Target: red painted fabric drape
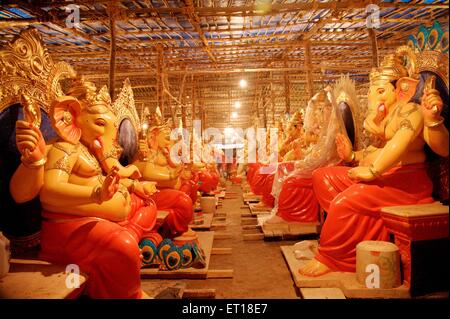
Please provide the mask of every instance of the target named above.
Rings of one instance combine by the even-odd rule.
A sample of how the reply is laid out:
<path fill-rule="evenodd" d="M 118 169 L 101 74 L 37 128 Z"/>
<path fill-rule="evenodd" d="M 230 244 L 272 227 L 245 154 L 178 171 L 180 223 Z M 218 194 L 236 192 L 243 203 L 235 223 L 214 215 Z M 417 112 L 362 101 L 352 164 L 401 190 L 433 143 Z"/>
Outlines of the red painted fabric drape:
<path fill-rule="evenodd" d="M 425 163 L 393 168 L 375 181 L 356 183 L 349 178 L 347 173 L 350 168 L 340 166 L 317 169 L 313 174 L 313 188 L 320 204 L 328 214 L 321 232 L 319 249 L 316 259 L 335 271 L 342 271 L 355 272 L 356 258 L 356 246 L 359 242 L 367 240 L 388 240 L 388 234 L 380 215 L 381 208 L 387 206 L 410 205 L 434 202 L 431 196 L 432 184 L 426 172 Z"/>

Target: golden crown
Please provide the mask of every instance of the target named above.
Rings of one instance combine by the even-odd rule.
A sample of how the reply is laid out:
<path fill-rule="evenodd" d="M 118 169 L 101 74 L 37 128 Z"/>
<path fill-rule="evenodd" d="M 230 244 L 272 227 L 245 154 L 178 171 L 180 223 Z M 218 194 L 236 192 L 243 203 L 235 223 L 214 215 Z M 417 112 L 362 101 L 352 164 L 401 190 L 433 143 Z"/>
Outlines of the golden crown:
<path fill-rule="evenodd" d="M 111 99 L 106 85 L 102 87 L 98 93 L 96 91 L 96 87 L 94 83 L 85 80 L 84 77 L 78 77 L 74 79 L 74 80 L 67 94 L 76 98 L 81 102 L 84 107 L 90 107 L 96 105 L 103 105 L 106 107 L 110 108 L 111 104 Z"/>
<path fill-rule="evenodd" d="M 416 57 L 412 49 L 406 46 L 400 46 L 396 51 L 396 53 L 386 55 L 383 60 L 379 67 L 373 68 L 370 74 L 370 82 L 382 80 L 391 82 L 407 76 L 414 77 L 416 76 Z"/>
<path fill-rule="evenodd" d="M 290 125 L 294 125 L 303 124 L 303 115 L 301 111 L 296 111 L 290 121 Z"/>
<path fill-rule="evenodd" d="M 162 114 L 159 107 L 157 107 L 155 111 L 156 112 L 150 113 L 147 107 L 144 112 L 145 116 L 145 121 L 147 122 L 148 126 L 148 130 L 152 130 L 157 128 L 161 128 L 170 127 L 170 123 L 168 121 L 164 121 L 162 117 Z"/>
<path fill-rule="evenodd" d="M 328 92 L 324 89 L 322 90 L 321 90 L 316 94 L 312 97 L 311 101 L 315 103 L 313 104 L 331 104 L 331 103 L 328 98 L 327 93 Z"/>

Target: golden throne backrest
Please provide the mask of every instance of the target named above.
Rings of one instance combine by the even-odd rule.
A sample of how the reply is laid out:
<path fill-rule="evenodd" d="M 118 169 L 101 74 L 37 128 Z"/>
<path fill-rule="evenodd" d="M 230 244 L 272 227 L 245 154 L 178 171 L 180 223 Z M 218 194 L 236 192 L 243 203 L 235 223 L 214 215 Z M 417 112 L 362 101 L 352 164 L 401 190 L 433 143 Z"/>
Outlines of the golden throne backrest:
<path fill-rule="evenodd" d="M 16 203 L 11 196 L 9 190 L 9 181 L 20 162 L 20 155 L 15 145 L 15 137 L 14 124 L 17 119 L 32 111 L 34 119 L 39 119 L 35 124 L 40 124 L 41 132 L 46 140 L 51 140 L 57 136 L 52 127 L 51 122 L 48 116 L 50 107 L 54 99 L 64 94 L 61 81 L 67 78 L 74 78 L 76 74 L 72 67 L 67 63 L 54 61 L 47 50 L 40 34 L 36 29 L 31 28 L 23 31 L 8 44 L 0 49 L 0 106 L 1 138 L 0 161 L 2 165 L 0 177 L 0 185 L 1 191 L 0 202 L 7 213 L 0 216 L 0 227 L 11 241 L 11 249 L 13 253 L 20 253 L 38 245 L 40 238 L 41 213 L 40 200 L 36 198 L 25 203 Z M 28 103 L 22 104 L 22 95 L 26 96 Z M 27 113 L 21 108 L 26 106 Z M 44 114 L 38 114 L 41 108 Z"/>
<path fill-rule="evenodd" d="M 420 80 L 419 87 L 412 102 L 420 103 L 420 90 L 425 78 L 431 76 L 436 76 L 436 87 L 441 93 L 441 97 L 446 105 L 441 114 L 445 119 L 444 124 L 449 130 L 449 108 L 448 104 L 449 84 L 449 61 L 448 50 L 449 44 L 448 40 L 449 34 L 448 30 L 443 29 L 439 22 L 435 21 L 431 27 L 421 26 L 417 34 L 409 36 L 408 44 L 414 51 L 416 55 L 416 70 L 420 75 Z M 428 149 L 427 156 L 430 177 L 433 182 L 433 196 L 437 199 L 443 201 L 448 201 L 449 195 L 449 185 L 448 181 L 449 173 L 449 160 L 448 156 L 444 158 L 436 155 L 431 155 L 432 151 Z M 446 96 L 442 96 L 444 92 Z"/>
<path fill-rule="evenodd" d="M 129 119 L 137 133 L 139 133 L 141 128 L 140 120 L 136 108 L 135 103 L 134 96 L 131 84 L 127 77 L 124 81 L 121 91 L 118 96 L 116 100 L 112 103 L 112 109 L 117 118 L 117 123 L 119 124 L 125 119 Z"/>
<path fill-rule="evenodd" d="M 128 78 L 126 78 L 124 82 L 121 90 L 116 100 L 111 105 L 112 110 L 116 117 L 116 125 L 118 128 L 118 135 L 119 143 L 123 149 L 122 158 L 120 159 L 128 164 L 134 159 L 139 148 L 139 138 L 141 127 L 140 120 L 136 108 L 132 87 Z M 131 122 L 131 127 L 127 124 Z M 131 130 L 135 132 L 130 132 Z"/>
<path fill-rule="evenodd" d="M 357 150 L 363 148 L 366 143 L 366 134 L 364 133 L 363 122 L 365 118 L 367 110 L 367 104 L 361 104 L 359 100 L 356 88 L 356 85 L 354 81 L 350 79 L 347 75 L 343 75 L 335 84 L 333 87 L 333 96 L 338 107 L 341 103 L 345 103 L 351 111 L 353 121 L 354 133 L 354 148 Z"/>
<path fill-rule="evenodd" d="M 36 29 L 32 28 L 23 31 L 10 43 L 0 51 L 0 112 L 9 106 L 20 102 L 20 98 L 21 94 L 25 94 L 35 101 L 47 114 L 52 101 L 63 94 L 60 82 L 62 79 L 75 77 L 76 73 L 70 65 L 64 62 L 54 62 L 43 42 L 41 35 Z"/>

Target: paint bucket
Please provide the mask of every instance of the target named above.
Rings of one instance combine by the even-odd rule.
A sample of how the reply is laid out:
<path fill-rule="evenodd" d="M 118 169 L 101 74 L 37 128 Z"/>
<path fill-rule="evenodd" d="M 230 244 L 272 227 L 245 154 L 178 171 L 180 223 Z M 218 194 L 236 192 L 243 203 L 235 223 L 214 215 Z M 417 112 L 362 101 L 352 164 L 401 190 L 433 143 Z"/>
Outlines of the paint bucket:
<path fill-rule="evenodd" d="M 202 210 L 203 213 L 213 213 L 213 215 L 216 211 L 216 197 L 214 196 L 202 196 L 200 200 L 200 203 Z"/>
<path fill-rule="evenodd" d="M 357 280 L 360 284 L 369 288 L 374 288 L 391 289 L 401 286 L 400 257 L 399 248 L 395 244 L 384 241 L 363 241 L 356 245 L 356 270 Z"/>

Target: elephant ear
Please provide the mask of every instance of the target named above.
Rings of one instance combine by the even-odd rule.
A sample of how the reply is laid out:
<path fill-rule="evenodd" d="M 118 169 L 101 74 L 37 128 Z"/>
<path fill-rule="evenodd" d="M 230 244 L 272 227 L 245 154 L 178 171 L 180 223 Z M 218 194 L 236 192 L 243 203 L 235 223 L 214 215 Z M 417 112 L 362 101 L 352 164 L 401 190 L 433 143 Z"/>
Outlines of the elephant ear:
<path fill-rule="evenodd" d="M 54 126 L 55 130 L 60 137 L 66 141 L 73 144 L 77 144 L 79 142 L 81 135 L 81 129 L 75 125 L 75 120 L 81 110 L 81 106 L 80 102 L 76 98 L 69 96 L 63 96 L 56 99 L 53 103 L 50 114 L 53 126 Z"/>
<path fill-rule="evenodd" d="M 416 91 L 417 86 L 419 82 L 419 80 L 414 79 L 410 77 L 403 77 L 398 80 L 396 84 L 396 92 L 397 98 L 398 100 L 403 102 L 408 103 L 414 95 Z"/>

